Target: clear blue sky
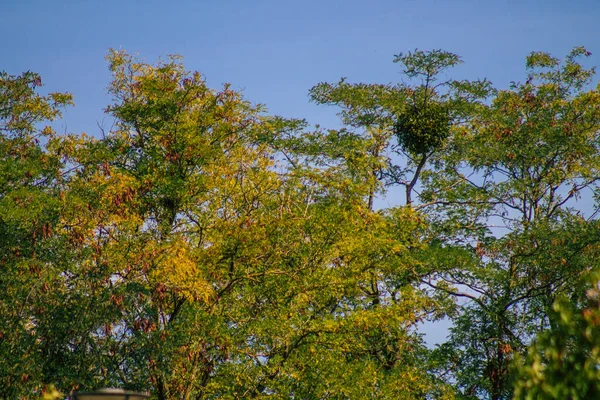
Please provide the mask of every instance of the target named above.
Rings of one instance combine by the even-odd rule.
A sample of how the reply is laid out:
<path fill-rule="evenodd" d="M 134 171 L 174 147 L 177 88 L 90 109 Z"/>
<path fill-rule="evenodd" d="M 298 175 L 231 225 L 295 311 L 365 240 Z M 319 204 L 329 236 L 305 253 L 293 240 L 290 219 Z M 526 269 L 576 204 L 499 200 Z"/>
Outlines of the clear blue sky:
<path fill-rule="evenodd" d="M 248 100 L 265 104 L 274 113 L 302 118 L 327 126 L 335 123 L 334 110 L 309 104 L 307 90 L 319 81 L 336 81 L 344 75 L 351 81 L 392 82 L 400 79 L 398 66 L 391 62 L 394 54 L 416 48 L 427 49 L 441 48 L 460 54 L 466 63 L 455 71 L 458 77 L 487 77 L 500 87 L 523 77 L 524 57 L 534 49 L 562 55 L 575 45 L 585 45 L 594 55 L 592 63 L 600 62 L 600 2 L 596 0 L 530 0 L 372 0 L 368 1 L 348 0 L 255 0 L 140 1 L 126 0 L 0 0 L 0 69 L 15 74 L 28 70 L 41 73 L 47 90 L 69 91 L 75 95 L 76 107 L 66 114 L 64 123 L 68 131 L 97 134 L 96 121 L 102 121 L 102 109 L 109 101 L 105 88 L 110 78 L 104 58 L 108 48 L 121 48 L 138 54 L 152 63 L 162 54 L 183 54 L 187 69 L 202 71 L 212 87 L 230 81 L 235 89 L 243 89 Z"/>
<path fill-rule="evenodd" d="M 41 74 L 47 90 L 69 91 L 75 95 L 76 107 L 67 112 L 61 126 L 69 132 L 99 133 L 95 123 L 103 121 L 102 109 L 110 102 L 105 90 L 110 78 L 104 58 L 108 48 L 124 49 L 154 63 L 159 55 L 182 54 L 188 69 L 201 71 L 213 88 L 229 81 L 235 89 L 242 89 L 250 101 L 266 104 L 271 112 L 290 117 L 300 117 L 327 127 L 336 125 L 335 110 L 308 103 L 307 91 L 319 81 L 337 81 L 342 75 L 355 82 L 397 82 L 400 78 L 398 66 L 391 62 L 394 54 L 414 49 L 442 49 L 458 53 L 466 63 L 456 70 L 455 78 L 489 78 L 496 86 L 505 87 L 511 80 L 522 80 L 524 75 L 524 57 L 533 50 L 547 51 L 559 56 L 565 55 L 574 45 L 584 45 L 593 53 L 591 64 L 600 64 L 600 1 L 596 0 L 362 0 L 301 0 L 199 0 L 195 1 L 113 0 L 0 0 L 0 69 L 16 75 L 29 69 Z M 426 328 L 429 342 L 442 340 L 446 333 L 445 324 Z"/>

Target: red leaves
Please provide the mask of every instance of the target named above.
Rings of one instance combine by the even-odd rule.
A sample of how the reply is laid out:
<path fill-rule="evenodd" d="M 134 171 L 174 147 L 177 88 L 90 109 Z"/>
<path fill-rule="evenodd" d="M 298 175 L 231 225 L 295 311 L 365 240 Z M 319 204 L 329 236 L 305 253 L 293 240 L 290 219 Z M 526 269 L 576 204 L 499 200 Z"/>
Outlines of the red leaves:
<path fill-rule="evenodd" d="M 158 300 L 161 301 L 165 299 L 167 292 L 167 286 L 162 283 L 158 283 L 155 287 L 154 292 Z"/>
<path fill-rule="evenodd" d="M 125 190 L 120 193 L 116 194 L 113 198 L 113 204 L 118 207 L 124 204 L 129 204 L 133 201 L 135 192 L 132 188 L 126 188 Z"/>
<path fill-rule="evenodd" d="M 102 162 L 100 166 L 103 174 L 105 176 L 109 176 L 111 175 L 110 171 L 110 167 L 108 163 L 105 161 L 106 162 Z"/>
<path fill-rule="evenodd" d="M 74 228 L 70 230 L 69 235 L 69 239 L 70 244 L 77 246 L 79 246 L 83 244 L 85 240 L 85 236 L 81 231 L 81 230 L 77 228 Z"/>
<path fill-rule="evenodd" d="M 110 302 L 114 305 L 120 307 L 123 303 L 123 297 L 122 295 L 118 295 L 112 294 L 109 299 Z"/>
<path fill-rule="evenodd" d="M 133 326 L 136 331 L 142 331 L 147 333 L 150 332 L 157 330 L 157 324 L 145 318 L 135 319 Z"/>
<path fill-rule="evenodd" d="M 46 222 L 46 223 L 42 225 L 41 229 L 42 237 L 45 238 L 49 238 L 52 234 L 52 226 L 49 224 L 51 223 Z"/>

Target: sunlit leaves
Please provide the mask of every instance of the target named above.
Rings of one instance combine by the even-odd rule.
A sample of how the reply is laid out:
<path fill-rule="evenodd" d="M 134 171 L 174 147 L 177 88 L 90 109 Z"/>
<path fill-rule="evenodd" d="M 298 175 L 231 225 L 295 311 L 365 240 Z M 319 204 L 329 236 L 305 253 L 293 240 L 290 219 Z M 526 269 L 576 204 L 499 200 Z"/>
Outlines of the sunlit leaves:
<path fill-rule="evenodd" d="M 440 73 L 463 62 L 460 56 L 443 50 L 438 49 L 430 51 L 417 50 L 405 54 L 401 53 L 395 56 L 394 63 L 400 63 L 403 67 L 403 72 L 410 78 L 420 78 L 424 77 L 428 82 L 434 82 Z"/>

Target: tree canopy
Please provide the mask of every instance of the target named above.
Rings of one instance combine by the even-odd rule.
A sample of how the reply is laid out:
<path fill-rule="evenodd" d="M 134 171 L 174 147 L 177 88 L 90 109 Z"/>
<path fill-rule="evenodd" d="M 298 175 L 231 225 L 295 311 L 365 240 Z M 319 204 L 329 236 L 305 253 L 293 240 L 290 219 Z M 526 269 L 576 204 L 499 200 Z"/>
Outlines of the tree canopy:
<path fill-rule="evenodd" d="M 598 271 L 600 227 L 597 217 L 600 170 L 600 91 L 594 84 L 594 69 L 584 66 L 588 51 L 578 46 L 562 59 L 536 51 L 526 58 L 526 80 L 499 89 L 486 79 L 458 80 L 450 78 L 452 68 L 464 62 L 458 55 L 442 50 L 404 52 L 393 58 L 405 77 L 401 83 L 319 83 L 309 91 L 312 102 L 338 107 L 343 128 L 332 130 L 273 115 L 227 85 L 210 89 L 201 73 L 186 70 L 180 57 L 174 55 L 152 64 L 122 51 L 110 51 L 107 57 L 112 79 L 108 86 L 111 100 L 105 111 L 115 124 L 97 134 L 57 134 L 50 125 L 73 100 L 69 93 L 40 94 L 41 77 L 29 71 L 17 76 L 0 73 L 0 319 L 0 399 L 59 398 L 74 391 L 110 387 L 150 392 L 154 399 L 278 398 L 319 399 L 431 399 L 590 398 L 598 393 Z M 453 322 L 446 342 L 432 348 L 425 344 L 419 326 L 444 318 Z M 376 207 L 382 197 L 395 206 Z"/>

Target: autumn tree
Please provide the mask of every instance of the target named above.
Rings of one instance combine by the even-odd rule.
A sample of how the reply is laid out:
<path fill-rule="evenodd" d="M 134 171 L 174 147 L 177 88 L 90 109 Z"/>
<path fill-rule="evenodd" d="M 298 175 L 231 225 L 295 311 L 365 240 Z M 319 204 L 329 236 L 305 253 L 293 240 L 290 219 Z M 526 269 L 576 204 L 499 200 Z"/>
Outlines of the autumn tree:
<path fill-rule="evenodd" d="M 72 100 L 69 94 L 39 95 L 40 76 L 0 74 L 0 307 L 0 398 L 58 397 L 60 393 L 111 386 L 150 391 L 155 399 L 263 398 L 485 398 L 594 396 L 596 374 L 597 292 L 582 277 L 596 274 L 600 234 L 595 212 L 586 208 L 597 200 L 600 106 L 598 90 L 591 86 L 595 70 L 584 67 L 585 49 L 576 47 L 563 61 L 543 52 L 527 57 L 527 79 L 500 91 L 485 80 L 465 81 L 445 77 L 462 59 L 443 50 L 409 52 L 395 57 L 407 81 L 398 84 L 320 83 L 309 91 L 313 102 L 340 107 L 343 129 L 311 128 L 306 122 L 269 115 L 263 106 L 252 104 L 229 86 L 210 89 L 200 73 L 186 71 L 178 55 L 150 64 L 121 51 L 109 52 L 111 104 L 105 110 L 115 125 L 97 137 L 81 134 L 58 135 L 46 125 Z M 453 322 L 448 341 L 430 352 L 417 331 L 420 322 L 448 316 Z M 402 199 L 389 199 L 398 206 L 378 210 L 375 199 L 391 194 L 394 185 L 403 189 Z M 572 367 L 574 371 L 563 385 L 553 385 L 552 378 Z"/>
<path fill-rule="evenodd" d="M 574 290 L 573 282 L 594 264 L 597 230 L 595 222 L 585 217 L 578 201 L 596 190 L 598 159 L 598 93 L 589 87 L 595 70 L 585 68 L 579 60 L 589 54 L 584 48 L 575 48 L 563 61 L 544 53 L 532 53 L 527 60 L 528 77 L 525 83 L 515 83 L 507 90 L 494 90 L 487 81 L 438 80 L 441 72 L 461 62 L 459 57 L 442 51 L 416 52 L 398 57 L 408 78 L 420 78 L 420 85 L 350 84 L 343 79 L 336 85 L 321 83 L 311 90 L 312 98 L 319 103 L 340 105 L 342 118 L 348 127 L 343 134 L 334 131 L 335 137 L 353 137 L 356 142 L 378 144 L 364 149 L 363 155 L 376 161 L 364 172 L 382 185 L 398 184 L 405 188 L 405 204 L 420 211 L 427 223 L 422 235 L 425 247 L 416 254 L 415 274 L 432 296 L 455 298 L 457 308 L 449 314 L 453 318 L 450 340 L 436 351 L 431 359 L 440 376 L 456 386 L 458 395 L 467 398 L 510 398 L 512 394 L 509 367 L 514 354 L 523 352 L 534 337 L 550 325 L 548 315 L 557 294 Z"/>
<path fill-rule="evenodd" d="M 42 369 L 41 382 L 52 382 L 63 392 L 109 386 L 151 391 L 156 398 L 343 397 L 357 398 L 368 392 L 379 398 L 446 397 L 448 389 L 421 367 L 427 353 L 415 327 L 433 305 L 415 289 L 410 250 L 419 248 L 422 218 L 410 210 L 398 209 L 375 212 L 365 205 L 373 189 L 350 159 L 323 165 L 299 148 L 288 147 L 290 135 L 299 134 L 302 124 L 270 116 L 226 85 L 219 91 L 208 88 L 201 74 L 187 72 L 177 56 L 152 65 L 122 52 L 111 52 L 107 58 L 114 77 L 108 89 L 115 100 L 106 110 L 115 120 L 115 128 L 100 138 L 73 135 L 58 138 L 51 146 L 53 152 L 67 162 L 61 168 L 65 181 L 56 200 L 60 205 L 53 232 L 61 249 L 50 262 L 57 275 L 43 309 L 53 318 L 33 322 L 32 339 L 43 343 L 38 364 Z"/>

